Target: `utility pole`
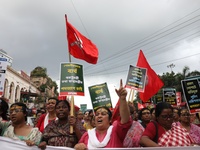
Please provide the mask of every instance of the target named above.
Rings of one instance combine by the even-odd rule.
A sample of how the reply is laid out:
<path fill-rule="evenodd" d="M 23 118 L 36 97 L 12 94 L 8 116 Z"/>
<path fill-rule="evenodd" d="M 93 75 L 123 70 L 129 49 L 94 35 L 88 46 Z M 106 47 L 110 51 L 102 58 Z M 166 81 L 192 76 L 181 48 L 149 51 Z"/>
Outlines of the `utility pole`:
<path fill-rule="evenodd" d="M 175 66 L 173 63 L 169 65 L 166 66 L 171 69 L 171 73 L 172 73 L 173 69 L 172 71 L 172 68 L 176 67 Z"/>

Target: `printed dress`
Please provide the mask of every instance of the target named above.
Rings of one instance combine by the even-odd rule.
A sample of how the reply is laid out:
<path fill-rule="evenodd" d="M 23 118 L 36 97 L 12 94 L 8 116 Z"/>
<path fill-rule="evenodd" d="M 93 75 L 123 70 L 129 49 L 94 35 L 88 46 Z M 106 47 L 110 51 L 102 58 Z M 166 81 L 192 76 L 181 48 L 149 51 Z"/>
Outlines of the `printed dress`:
<path fill-rule="evenodd" d="M 32 141 L 37 145 L 39 144 L 41 140 L 42 134 L 38 129 L 39 128 L 32 128 L 32 129 L 28 136 L 19 136 L 14 134 L 14 128 L 11 124 L 5 131 L 3 136 L 6 137 L 16 140 L 20 140 L 23 141 L 28 140 Z"/>

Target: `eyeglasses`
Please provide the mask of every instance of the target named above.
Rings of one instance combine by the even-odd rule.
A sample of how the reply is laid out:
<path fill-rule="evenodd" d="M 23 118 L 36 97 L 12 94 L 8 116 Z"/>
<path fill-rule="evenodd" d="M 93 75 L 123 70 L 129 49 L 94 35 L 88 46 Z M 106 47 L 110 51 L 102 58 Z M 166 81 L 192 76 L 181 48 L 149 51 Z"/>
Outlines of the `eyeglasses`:
<path fill-rule="evenodd" d="M 82 114 L 76 114 L 79 115 L 84 115 Z"/>
<path fill-rule="evenodd" d="M 146 115 L 146 114 L 150 115 L 150 112 L 142 112 L 142 115 Z"/>
<path fill-rule="evenodd" d="M 12 114 L 13 112 L 17 113 L 22 112 L 24 111 L 21 109 L 12 109 L 14 110 L 10 110 L 10 114 Z"/>
<path fill-rule="evenodd" d="M 181 114 L 181 116 L 185 117 L 189 117 L 192 116 L 188 113 L 184 114 Z"/>
<path fill-rule="evenodd" d="M 173 114 L 169 115 L 160 115 L 163 119 L 167 120 L 168 119 L 172 119 L 173 118 Z"/>

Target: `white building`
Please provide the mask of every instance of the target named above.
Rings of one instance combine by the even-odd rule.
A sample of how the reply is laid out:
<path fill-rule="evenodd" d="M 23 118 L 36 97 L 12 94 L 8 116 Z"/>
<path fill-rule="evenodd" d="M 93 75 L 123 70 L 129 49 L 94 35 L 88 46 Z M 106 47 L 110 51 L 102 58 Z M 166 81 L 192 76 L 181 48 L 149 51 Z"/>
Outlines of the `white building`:
<path fill-rule="evenodd" d="M 24 96 L 28 96 L 33 98 L 33 99 L 39 95 L 40 93 L 40 92 L 37 88 L 30 80 L 30 78 L 25 72 L 21 71 L 20 73 L 16 71 L 9 66 L 8 65 L 6 73 L 5 78 L 4 88 L 3 97 L 9 100 L 9 104 L 16 103 L 14 102 L 19 102 L 23 95 Z"/>

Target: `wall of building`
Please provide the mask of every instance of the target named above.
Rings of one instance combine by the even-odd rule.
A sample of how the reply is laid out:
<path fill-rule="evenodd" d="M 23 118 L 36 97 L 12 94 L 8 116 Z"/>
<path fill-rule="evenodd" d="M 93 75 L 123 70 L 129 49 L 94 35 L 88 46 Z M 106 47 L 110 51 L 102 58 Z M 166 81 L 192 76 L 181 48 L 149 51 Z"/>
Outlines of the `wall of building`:
<path fill-rule="evenodd" d="M 24 71 L 22 74 L 16 71 L 9 66 L 8 65 L 5 77 L 4 90 L 3 98 L 4 97 L 8 99 L 10 104 L 17 102 L 19 102 L 21 97 L 21 91 L 35 93 L 40 94 L 40 92 L 37 88 L 30 80 L 31 79 L 26 77 L 29 75 L 25 76 L 24 75 Z"/>

